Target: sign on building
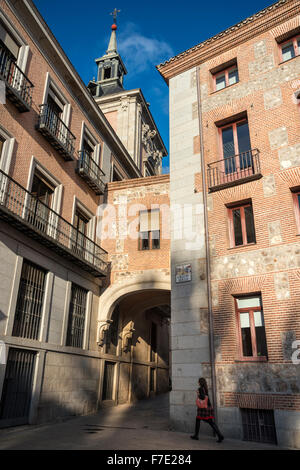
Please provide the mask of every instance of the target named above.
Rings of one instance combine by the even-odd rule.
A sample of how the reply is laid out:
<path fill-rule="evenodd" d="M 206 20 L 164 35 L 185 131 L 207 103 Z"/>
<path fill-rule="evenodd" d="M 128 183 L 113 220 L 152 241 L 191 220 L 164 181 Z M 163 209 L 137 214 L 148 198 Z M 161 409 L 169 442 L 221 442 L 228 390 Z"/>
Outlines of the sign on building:
<path fill-rule="evenodd" d="M 179 283 L 188 282 L 192 280 L 192 269 L 191 264 L 183 264 L 185 265 L 180 265 L 176 266 L 175 276 L 176 282 L 177 283 Z"/>

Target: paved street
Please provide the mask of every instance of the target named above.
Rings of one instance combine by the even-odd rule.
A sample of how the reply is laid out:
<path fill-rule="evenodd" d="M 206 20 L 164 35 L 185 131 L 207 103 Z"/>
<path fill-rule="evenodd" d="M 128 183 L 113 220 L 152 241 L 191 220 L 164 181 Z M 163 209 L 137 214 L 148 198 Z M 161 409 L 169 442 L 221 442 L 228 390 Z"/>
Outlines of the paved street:
<path fill-rule="evenodd" d="M 53 450 L 176 450 L 219 450 L 223 449 L 230 450 L 250 450 L 277 449 L 279 447 L 226 439 L 223 443 L 218 444 L 212 435 L 209 426 L 205 436 L 200 435 L 199 441 L 190 440 L 189 434 L 171 431 L 168 420 L 168 394 L 148 400 L 141 401 L 134 405 L 123 405 L 111 408 L 107 408 L 96 414 L 72 419 L 59 423 L 35 426 L 25 426 L 0 430 L 0 449 L 19 450 L 29 449 L 34 450 L 42 449 Z"/>

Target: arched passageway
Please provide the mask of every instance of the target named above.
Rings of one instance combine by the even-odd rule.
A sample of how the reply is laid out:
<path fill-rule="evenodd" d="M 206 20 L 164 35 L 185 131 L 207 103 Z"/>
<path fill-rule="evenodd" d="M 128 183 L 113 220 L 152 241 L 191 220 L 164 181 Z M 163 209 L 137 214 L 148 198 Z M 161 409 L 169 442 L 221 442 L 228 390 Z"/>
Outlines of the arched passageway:
<path fill-rule="evenodd" d="M 126 285 L 110 286 L 103 295 L 99 311 L 99 321 L 98 338 L 102 351 L 102 365 L 100 389 L 100 401 L 102 405 L 130 403 L 140 399 L 148 398 L 156 394 L 168 392 L 170 388 L 170 346 L 169 342 L 170 334 L 170 292 L 168 283 L 150 282 L 146 278 L 145 282 L 131 283 Z"/>

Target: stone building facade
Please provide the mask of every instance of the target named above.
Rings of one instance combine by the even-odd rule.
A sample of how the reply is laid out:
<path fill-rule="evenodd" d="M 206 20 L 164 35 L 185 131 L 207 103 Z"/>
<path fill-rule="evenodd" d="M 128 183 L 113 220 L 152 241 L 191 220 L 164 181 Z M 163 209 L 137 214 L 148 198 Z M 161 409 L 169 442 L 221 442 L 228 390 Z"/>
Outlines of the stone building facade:
<path fill-rule="evenodd" d="M 0 339 L 1 353 L 0 376 L 0 426 L 44 422 L 75 415 L 95 412 L 101 404 L 115 404 L 129 401 L 168 389 L 168 319 L 169 313 L 168 254 L 161 256 L 161 267 L 156 264 L 157 258 L 135 269 L 140 282 L 135 284 L 136 297 L 128 298 L 129 288 L 109 287 L 123 271 L 118 263 L 120 248 L 108 247 L 114 251 L 109 255 L 103 246 L 98 226 L 98 207 L 110 198 L 109 182 L 113 180 L 114 168 L 118 167 L 118 179 L 133 181 L 135 186 L 142 176 L 141 169 L 109 123 L 32 2 L 4 1 L 0 2 L 0 78 L 5 84 L 6 99 L 0 106 L 0 241 L 1 250 L 0 271 Z M 151 182 L 157 189 L 149 193 L 147 204 L 167 196 L 167 179 L 157 181 L 154 176 Z M 134 253 L 128 254 L 128 261 L 138 257 L 138 245 Z M 161 140 L 157 145 L 160 152 L 166 152 Z M 133 309 L 136 300 L 141 307 L 140 311 Z M 161 299 L 154 301 L 156 289 Z M 108 303 L 118 293 L 114 305 Z M 136 385 L 129 389 L 129 378 Z M 140 387 L 141 377 L 148 379 Z M 143 302 L 139 298 L 147 290 Z M 149 339 L 148 325 L 152 332 Z M 103 329 L 103 317 L 107 325 Z"/>
<path fill-rule="evenodd" d="M 194 399 L 198 376 L 204 376 L 208 379 L 218 412 L 219 425 L 227 436 L 272 442 L 291 447 L 300 447 L 300 368 L 296 353 L 300 338 L 299 281 L 300 266 L 299 223 L 300 158 L 299 149 L 300 121 L 300 21 L 298 0 L 282 0 L 225 31 L 158 66 L 170 89 L 170 203 L 192 204 L 194 210 L 189 219 L 183 217 L 181 223 L 196 227 L 194 239 L 185 236 L 177 240 L 178 219 L 173 221 L 171 248 L 171 305 L 172 371 L 171 416 L 178 429 L 192 430 L 194 419 Z M 177 265 L 188 263 L 192 266 L 192 280 L 183 284 L 176 283 L 175 274 Z"/>

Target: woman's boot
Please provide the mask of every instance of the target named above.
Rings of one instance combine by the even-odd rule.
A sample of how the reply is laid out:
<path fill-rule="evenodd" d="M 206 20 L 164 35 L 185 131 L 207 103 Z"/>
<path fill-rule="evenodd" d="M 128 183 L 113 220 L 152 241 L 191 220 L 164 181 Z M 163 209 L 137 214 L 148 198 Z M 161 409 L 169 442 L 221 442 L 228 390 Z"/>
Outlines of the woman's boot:
<path fill-rule="evenodd" d="M 200 427 L 200 420 L 196 418 L 195 428 L 195 432 L 193 436 L 189 436 L 192 438 L 190 439 L 198 440 L 198 438 Z"/>
<path fill-rule="evenodd" d="M 223 441 L 224 440 L 224 436 L 221 433 L 216 423 L 212 420 L 210 422 L 211 426 L 217 435 L 218 437 L 217 443 L 218 441 L 219 443 Z"/>

